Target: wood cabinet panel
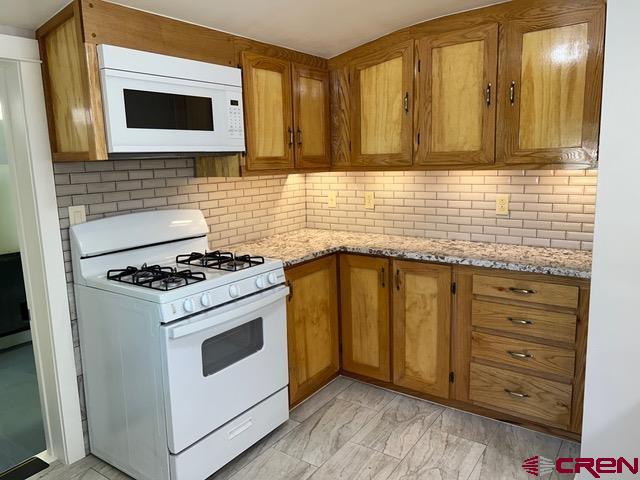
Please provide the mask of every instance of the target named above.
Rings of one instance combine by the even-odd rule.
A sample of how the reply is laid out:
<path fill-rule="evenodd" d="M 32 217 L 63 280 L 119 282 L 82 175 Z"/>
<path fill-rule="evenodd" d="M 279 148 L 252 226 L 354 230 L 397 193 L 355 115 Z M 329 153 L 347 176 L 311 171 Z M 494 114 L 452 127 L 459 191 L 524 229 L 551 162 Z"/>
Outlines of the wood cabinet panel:
<path fill-rule="evenodd" d="M 351 66 L 352 103 L 353 107 L 352 130 L 352 163 L 360 165 L 410 165 L 412 161 L 412 138 L 413 54 L 413 40 L 355 61 Z"/>
<path fill-rule="evenodd" d="M 478 300 L 472 300 L 472 326 L 499 331 L 509 334 L 530 337 L 534 337 L 544 340 L 573 344 L 576 338 L 576 314 L 563 313 L 540 309 L 507 304 L 490 302 Z"/>
<path fill-rule="evenodd" d="M 498 159 L 506 163 L 531 162 L 547 163 L 562 162 L 591 165 L 597 161 L 597 151 L 601 97 L 604 15 L 604 4 L 602 8 L 574 9 L 540 19 L 520 18 L 507 22 L 505 30 L 505 43 L 501 60 L 502 79 L 499 93 L 500 97 L 498 139 Z"/>
<path fill-rule="evenodd" d="M 281 170 L 294 167 L 291 71 L 290 62 L 245 52 L 242 56 L 243 60 L 243 71 L 247 156 L 247 170 Z"/>
<path fill-rule="evenodd" d="M 487 164 L 494 162 L 495 104 L 495 93 L 497 69 L 498 37 L 498 24 L 490 24 L 464 30 L 425 37 L 418 42 L 419 70 L 416 89 L 416 140 L 417 144 L 415 162 L 423 165 L 473 163 Z"/>
<path fill-rule="evenodd" d="M 575 286 L 541 282 L 518 278 L 483 275 L 474 275 L 473 286 L 473 294 L 535 303 L 576 309 L 578 302 L 579 288 Z"/>
<path fill-rule="evenodd" d="M 477 332 L 472 332 L 472 357 L 476 359 L 494 362 L 522 369 L 529 370 L 542 376 L 551 375 L 564 377 L 564 381 L 571 381 L 575 371 L 575 354 L 573 350 L 520 340 Z"/>
<path fill-rule="evenodd" d="M 294 114 L 294 125 L 296 137 L 296 167 L 311 168 L 326 167 L 330 165 L 329 105 L 329 76 L 326 70 L 313 69 L 300 65 L 293 65 Z"/>
<path fill-rule="evenodd" d="M 390 381 L 390 343 L 389 320 L 389 260 L 380 258 L 351 255 L 340 255 L 340 279 L 343 347 L 342 358 L 344 370 L 385 381 Z"/>
<path fill-rule="evenodd" d="M 562 383 L 521 374 L 510 371 L 479 364 L 472 362 L 470 378 L 470 398 L 474 404 L 512 413 L 550 425 L 565 428 L 569 425 L 571 410 L 572 387 Z"/>
<path fill-rule="evenodd" d="M 339 347 L 336 256 L 332 256 L 286 270 L 286 275 L 291 291 L 287 307 L 289 364 L 289 380 L 290 404 L 296 404 L 320 388 L 331 378 L 336 375 L 339 369 Z"/>
<path fill-rule="evenodd" d="M 395 285 L 393 291 L 393 347 L 394 383 L 411 389 L 445 398 L 449 396 L 451 305 L 451 267 L 413 262 L 393 261 L 393 268 Z"/>

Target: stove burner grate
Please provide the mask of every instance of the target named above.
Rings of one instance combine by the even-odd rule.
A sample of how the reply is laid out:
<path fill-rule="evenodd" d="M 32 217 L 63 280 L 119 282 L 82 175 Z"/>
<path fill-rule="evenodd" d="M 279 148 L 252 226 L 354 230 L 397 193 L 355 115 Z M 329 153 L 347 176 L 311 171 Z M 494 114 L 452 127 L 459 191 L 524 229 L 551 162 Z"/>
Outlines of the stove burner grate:
<path fill-rule="evenodd" d="M 145 263 L 139 268 L 129 266 L 124 269 L 112 269 L 107 272 L 107 279 L 128 284 L 136 285 L 162 291 L 168 291 L 202 281 L 206 279 L 205 273 L 199 272 L 193 272 L 190 270 L 180 270 L 170 267 L 162 267 L 158 265 L 149 266 Z"/>
<path fill-rule="evenodd" d="M 225 252 L 215 251 L 202 253 L 196 252 L 189 254 L 176 256 L 176 262 L 179 264 L 204 267 L 228 271 L 236 271 L 252 267 L 261 264 L 265 261 L 263 257 L 246 255 L 237 256 L 230 252 Z"/>

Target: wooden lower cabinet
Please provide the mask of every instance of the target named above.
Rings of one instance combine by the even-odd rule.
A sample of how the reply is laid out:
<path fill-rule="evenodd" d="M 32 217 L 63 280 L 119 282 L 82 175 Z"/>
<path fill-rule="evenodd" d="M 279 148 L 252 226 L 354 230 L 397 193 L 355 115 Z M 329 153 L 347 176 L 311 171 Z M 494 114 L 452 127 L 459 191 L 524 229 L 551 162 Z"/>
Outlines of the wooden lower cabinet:
<path fill-rule="evenodd" d="M 581 431 L 590 284 L 588 280 L 476 267 L 447 265 L 353 254 L 338 254 L 287 269 L 286 276 L 293 290 L 288 305 L 290 384 L 291 403 L 296 404 L 324 385 L 339 372 L 385 387 L 491 417 L 577 440 Z"/>
<path fill-rule="evenodd" d="M 340 279 L 342 334 L 342 362 L 344 371 L 387 382 L 391 380 L 390 361 L 390 342 L 389 315 L 390 311 L 389 288 L 389 259 L 356 255 L 340 255 Z"/>
<path fill-rule="evenodd" d="M 289 389 L 291 405 L 297 404 L 320 388 L 339 372 L 338 298 L 336 256 L 330 256 L 291 268 L 287 269 L 286 276 L 291 292 L 288 299 L 287 312 L 288 335 L 289 371 L 290 380 Z"/>
<path fill-rule="evenodd" d="M 393 380 L 394 384 L 427 394 L 445 398 L 449 398 L 451 305 L 451 267 L 417 262 L 393 261 L 394 284 L 393 289 Z"/>

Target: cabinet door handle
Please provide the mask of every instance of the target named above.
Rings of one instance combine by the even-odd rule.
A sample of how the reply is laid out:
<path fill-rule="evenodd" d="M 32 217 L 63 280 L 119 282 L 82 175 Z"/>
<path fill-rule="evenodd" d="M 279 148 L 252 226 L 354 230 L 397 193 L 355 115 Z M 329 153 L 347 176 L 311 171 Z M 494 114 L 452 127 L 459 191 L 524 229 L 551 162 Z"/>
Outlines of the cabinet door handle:
<path fill-rule="evenodd" d="M 298 128 L 297 131 L 297 141 L 298 145 L 302 145 L 303 141 L 302 138 L 302 133 L 301 129 Z"/>
<path fill-rule="evenodd" d="M 405 112 L 408 112 L 409 110 L 409 96 L 408 92 L 406 92 L 404 97 L 404 101 L 403 103 Z"/>
<path fill-rule="evenodd" d="M 396 271 L 395 277 L 396 287 L 399 292 L 401 285 L 400 271 L 398 268 Z"/>
<path fill-rule="evenodd" d="M 529 398 L 529 395 L 525 393 L 516 392 L 508 389 L 504 389 L 505 392 L 510 395 L 514 397 L 523 399 L 528 398 Z"/>
<path fill-rule="evenodd" d="M 526 319 L 519 319 L 511 317 L 507 317 L 507 320 L 515 324 L 524 325 L 533 325 L 534 323 L 534 321 Z"/>
<path fill-rule="evenodd" d="M 515 102 L 515 88 L 516 82 L 514 81 L 512 81 L 510 85 L 509 96 L 510 103 L 513 105 Z"/>
<path fill-rule="evenodd" d="M 531 295 L 536 293 L 536 291 L 532 289 L 519 288 L 513 287 L 509 287 L 508 291 L 521 295 Z"/>
<path fill-rule="evenodd" d="M 381 286 L 383 288 L 387 287 L 386 286 L 385 281 L 385 269 L 386 268 L 382 267 L 380 272 Z"/>
<path fill-rule="evenodd" d="M 492 85 L 493 84 L 489 83 L 488 84 L 485 91 L 485 101 L 487 106 L 490 106 L 491 104 L 491 93 Z"/>
<path fill-rule="evenodd" d="M 521 352 L 511 351 L 507 351 L 508 354 L 514 358 L 519 359 L 528 359 L 533 358 L 533 355 L 531 354 Z"/>
<path fill-rule="evenodd" d="M 294 132 L 292 128 L 290 127 L 288 128 L 289 140 L 289 146 L 290 148 L 293 144 L 294 142 Z"/>

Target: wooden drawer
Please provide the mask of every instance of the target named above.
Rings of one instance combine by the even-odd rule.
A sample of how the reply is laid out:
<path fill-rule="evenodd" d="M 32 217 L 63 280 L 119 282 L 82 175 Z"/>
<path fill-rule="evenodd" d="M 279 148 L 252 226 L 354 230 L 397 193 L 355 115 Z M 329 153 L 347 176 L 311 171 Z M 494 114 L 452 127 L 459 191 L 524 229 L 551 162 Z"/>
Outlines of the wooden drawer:
<path fill-rule="evenodd" d="M 551 374 L 565 377 L 569 380 L 573 379 L 575 366 L 575 352 L 572 350 L 493 335 L 477 332 L 472 332 L 472 358 L 480 359 L 526 369 L 542 374 Z"/>
<path fill-rule="evenodd" d="M 476 300 L 472 300 L 472 326 L 502 331 L 511 334 L 523 335 L 548 340 L 574 344 L 576 336 L 576 315 L 549 311 L 519 306 Z"/>
<path fill-rule="evenodd" d="M 474 404 L 491 408 L 507 413 L 532 419 L 553 426 L 567 428 L 570 422 L 572 391 L 572 386 L 557 382 L 538 378 L 471 362 L 470 379 L 470 392 L 469 397 Z"/>
<path fill-rule="evenodd" d="M 541 282 L 522 279 L 484 275 L 474 275 L 473 280 L 473 294 L 535 303 L 570 308 L 577 308 L 579 288 L 575 286 Z"/>

